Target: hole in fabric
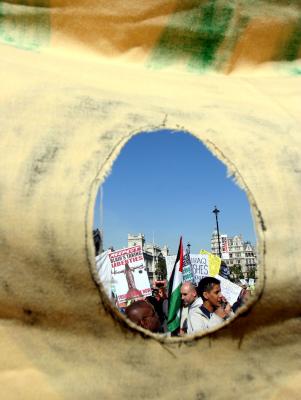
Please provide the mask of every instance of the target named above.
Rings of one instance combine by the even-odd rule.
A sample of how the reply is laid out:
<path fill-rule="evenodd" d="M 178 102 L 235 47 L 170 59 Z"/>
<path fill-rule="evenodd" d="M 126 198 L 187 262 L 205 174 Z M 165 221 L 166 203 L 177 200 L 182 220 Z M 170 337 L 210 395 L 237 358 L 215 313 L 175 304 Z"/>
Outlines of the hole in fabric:
<path fill-rule="evenodd" d="M 169 337 L 203 333 L 221 326 L 235 316 L 254 296 L 258 278 L 258 253 L 252 217 L 247 195 L 227 174 L 226 166 L 215 157 L 200 141 L 190 134 L 180 131 L 161 130 L 152 132 L 142 132 L 131 138 L 124 147 L 113 165 L 112 171 L 98 191 L 94 211 L 94 227 L 93 232 L 96 260 L 96 275 L 113 308 L 126 317 L 130 327 L 134 324 L 149 331 Z"/>

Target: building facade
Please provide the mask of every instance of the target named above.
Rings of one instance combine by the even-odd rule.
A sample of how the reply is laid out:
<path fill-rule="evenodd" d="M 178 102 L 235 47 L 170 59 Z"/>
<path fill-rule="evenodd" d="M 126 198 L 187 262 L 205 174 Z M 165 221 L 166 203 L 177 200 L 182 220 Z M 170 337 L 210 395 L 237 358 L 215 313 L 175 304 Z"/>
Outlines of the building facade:
<path fill-rule="evenodd" d="M 228 237 L 225 233 L 220 236 L 220 245 L 222 260 L 230 267 L 237 265 L 241 267 L 241 270 L 244 276 L 247 277 L 249 272 L 253 269 L 257 270 L 257 251 L 256 246 L 252 245 L 249 241 L 244 241 L 242 235 L 236 235 L 232 237 Z M 219 252 L 218 235 L 216 230 L 214 230 L 211 239 L 211 252 L 219 257 Z"/>
<path fill-rule="evenodd" d="M 148 275 L 151 283 L 151 285 L 156 278 L 155 272 L 156 266 L 159 260 L 165 260 L 165 256 L 169 255 L 169 250 L 166 244 L 162 248 L 158 245 L 153 243 L 146 243 L 144 234 L 140 233 L 138 235 L 128 234 L 128 247 L 139 245 L 142 247 L 143 253 Z"/>

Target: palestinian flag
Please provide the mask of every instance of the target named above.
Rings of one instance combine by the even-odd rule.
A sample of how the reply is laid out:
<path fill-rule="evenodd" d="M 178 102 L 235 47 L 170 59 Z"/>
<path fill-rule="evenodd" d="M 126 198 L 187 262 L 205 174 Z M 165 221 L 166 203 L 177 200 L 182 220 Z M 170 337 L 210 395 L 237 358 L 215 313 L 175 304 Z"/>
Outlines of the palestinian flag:
<path fill-rule="evenodd" d="M 169 331 L 173 332 L 180 327 L 180 320 L 181 298 L 181 294 L 180 292 L 182 283 L 183 263 L 184 259 L 183 254 L 183 250 L 182 237 L 181 237 L 178 251 L 177 256 L 169 282 L 168 287 L 168 317 L 167 326 Z"/>

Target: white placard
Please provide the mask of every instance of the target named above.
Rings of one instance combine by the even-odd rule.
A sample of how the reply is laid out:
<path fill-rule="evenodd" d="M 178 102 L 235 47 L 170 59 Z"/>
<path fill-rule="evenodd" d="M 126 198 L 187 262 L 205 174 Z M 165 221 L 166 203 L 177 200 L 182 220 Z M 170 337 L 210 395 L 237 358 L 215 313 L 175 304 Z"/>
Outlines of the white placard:
<path fill-rule="evenodd" d="M 137 245 L 132 247 L 126 248 L 109 253 L 109 257 L 111 262 L 113 279 L 118 301 L 120 303 L 134 299 L 144 298 L 152 294 L 148 277 L 141 246 Z"/>
<path fill-rule="evenodd" d="M 195 285 L 197 285 L 201 279 L 205 277 L 210 276 L 209 259 L 209 258 L 208 254 L 190 254 L 190 258 L 194 280 Z"/>
<path fill-rule="evenodd" d="M 96 270 L 102 284 L 103 285 L 107 295 L 111 300 L 112 294 L 111 285 L 112 283 L 111 264 L 109 256 L 109 250 L 107 250 L 95 257 L 96 265 Z"/>
<path fill-rule="evenodd" d="M 191 268 L 194 279 L 194 284 L 197 285 L 201 279 L 207 276 L 210 276 L 209 262 L 209 258 L 208 254 L 190 254 Z M 169 281 L 169 279 L 171 274 L 176 260 L 176 255 L 171 255 L 173 256 L 169 256 L 165 257 L 166 261 L 167 273 L 167 277 Z"/>
<path fill-rule="evenodd" d="M 222 294 L 232 306 L 237 300 L 238 297 L 242 289 L 241 287 L 224 278 L 219 275 L 216 275 L 215 278 L 217 278 L 221 283 L 221 292 Z"/>

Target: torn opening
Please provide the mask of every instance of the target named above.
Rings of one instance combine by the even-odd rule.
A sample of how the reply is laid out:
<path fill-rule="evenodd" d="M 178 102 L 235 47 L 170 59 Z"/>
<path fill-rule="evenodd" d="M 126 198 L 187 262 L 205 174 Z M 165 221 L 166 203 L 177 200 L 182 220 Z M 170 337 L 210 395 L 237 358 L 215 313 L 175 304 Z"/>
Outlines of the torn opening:
<path fill-rule="evenodd" d="M 140 132 L 128 141 L 115 161 L 111 173 L 100 187 L 95 201 L 93 235 L 95 254 L 95 264 L 92 268 L 94 278 L 100 286 L 104 304 L 118 320 L 147 335 L 154 333 L 165 339 L 200 336 L 227 324 L 256 299 L 259 277 L 259 248 L 254 229 L 250 205 L 245 191 L 237 186 L 236 181 L 247 190 L 245 185 L 233 164 L 227 163 L 235 179 L 230 178 L 225 165 L 215 157 L 202 142 L 192 135 L 183 131 L 163 129 L 150 132 Z M 252 197 L 252 207 L 256 209 L 255 216 L 259 215 Z M 207 143 L 208 147 L 216 151 L 211 143 Z M 219 154 L 219 158 L 225 159 L 224 155 Z"/>

